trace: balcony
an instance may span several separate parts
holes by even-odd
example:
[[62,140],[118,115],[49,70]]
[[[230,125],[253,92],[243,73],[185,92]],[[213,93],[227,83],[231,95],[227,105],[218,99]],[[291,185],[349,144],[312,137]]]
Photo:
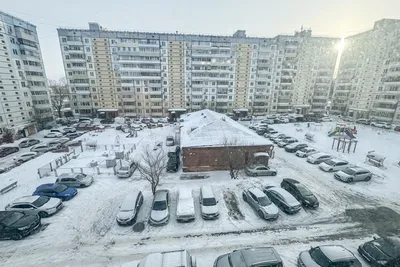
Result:
[[381,108],[373,107],[372,109],[373,111],[384,112],[394,113],[396,110],[395,108]]

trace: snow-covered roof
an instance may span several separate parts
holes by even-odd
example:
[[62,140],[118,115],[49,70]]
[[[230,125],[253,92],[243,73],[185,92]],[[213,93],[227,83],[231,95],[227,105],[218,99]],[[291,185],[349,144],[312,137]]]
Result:
[[258,135],[252,130],[222,114],[207,109],[185,114],[181,116],[184,120],[181,124],[181,147],[213,147],[224,146],[228,144],[231,146],[249,146],[270,145],[273,143],[265,138]]
[[102,108],[104,109],[99,109],[96,111],[101,112],[114,112],[118,111],[118,109],[112,108]]

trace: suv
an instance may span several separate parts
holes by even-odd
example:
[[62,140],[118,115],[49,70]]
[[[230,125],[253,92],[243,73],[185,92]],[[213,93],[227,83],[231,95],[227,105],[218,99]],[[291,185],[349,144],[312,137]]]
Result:
[[243,200],[249,204],[257,213],[260,217],[260,218],[268,220],[274,220],[278,218],[279,214],[279,210],[261,190],[257,188],[251,188],[247,190],[244,190],[242,194]]
[[53,198],[44,196],[25,196],[17,199],[12,202],[5,207],[5,210],[23,211],[27,211],[31,210],[36,211],[41,218],[50,216],[56,213],[63,208],[63,204],[61,200],[57,198]]
[[19,148],[17,147],[0,147],[0,157],[4,157],[11,154],[19,151]]
[[135,223],[138,214],[142,204],[143,204],[143,195],[141,191],[134,191],[130,193],[128,193],[128,194],[124,199],[120,207],[116,220],[119,225],[129,225]]
[[27,236],[41,225],[41,219],[36,211],[0,211],[0,239],[8,239],[19,240],[26,236]]
[[208,219],[217,219],[219,216],[218,202],[215,197],[213,192],[211,186],[205,185],[200,188],[200,194],[199,199],[201,211],[201,216],[202,214],[203,219],[207,220]]
[[281,258],[274,248],[270,247],[257,247],[255,248],[247,248],[238,250],[234,250],[233,252],[219,256],[215,261],[213,267],[249,267],[253,266],[274,267],[283,267],[283,263]]
[[92,176],[87,175],[83,173],[63,173],[56,179],[56,183],[65,185],[69,187],[87,187],[91,185],[92,184],[94,180]]
[[173,266],[186,267],[196,267],[196,258],[190,255],[189,251],[185,250],[179,250],[175,251],[170,251],[166,252],[154,253],[148,255],[136,265],[136,261],[134,264],[127,263],[120,266],[122,267],[134,266],[141,267],[169,267]]
[[372,177],[372,173],[368,170],[360,167],[349,167],[345,169],[340,171],[339,171],[334,174],[334,178],[342,181],[350,183],[350,182],[363,181],[370,181]]
[[135,171],[137,167],[135,163],[133,162],[125,165],[123,165],[118,169],[116,174],[118,178],[127,178],[131,177],[134,172]]
[[36,139],[26,139],[19,143],[19,147],[22,148],[29,147],[40,143],[40,140]]
[[169,195],[169,191],[167,190],[157,190],[154,195],[153,204],[152,202],[152,207],[149,220],[149,224],[156,226],[157,225],[163,225],[168,223],[170,215],[169,207],[170,205]]

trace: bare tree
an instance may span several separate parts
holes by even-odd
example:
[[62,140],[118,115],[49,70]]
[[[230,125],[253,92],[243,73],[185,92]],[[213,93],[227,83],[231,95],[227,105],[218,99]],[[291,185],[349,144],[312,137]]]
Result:
[[62,78],[57,81],[53,80],[49,80],[49,85],[51,92],[50,94],[51,102],[53,109],[57,111],[59,118],[61,118],[62,114],[61,110],[63,109],[70,98],[67,82],[65,78]]
[[239,174],[241,170],[242,170],[246,167],[245,156],[244,158],[245,151],[243,151],[240,147],[244,146],[235,138],[233,139],[229,139],[225,137],[223,141],[223,144],[226,150],[226,153],[228,162],[229,172],[231,179],[238,179]]
[[142,178],[146,180],[150,183],[153,196],[155,193],[158,185],[160,181],[160,177],[167,166],[167,155],[162,148],[158,148],[157,150],[153,150],[150,146],[146,146],[143,150],[141,154],[141,160],[137,164],[137,168],[140,173]]

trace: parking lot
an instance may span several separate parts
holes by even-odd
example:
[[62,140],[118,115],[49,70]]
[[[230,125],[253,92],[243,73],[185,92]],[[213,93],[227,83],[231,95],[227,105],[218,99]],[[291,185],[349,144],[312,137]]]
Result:
[[[148,224],[152,200],[152,194],[148,182],[141,179],[136,171],[130,179],[119,179],[113,174],[94,175],[95,182],[87,188],[78,189],[78,195],[65,203],[65,208],[53,216],[42,220],[42,229],[20,241],[2,241],[0,259],[7,266],[36,266],[42,265],[97,266],[117,266],[125,262],[139,260],[149,253],[177,249],[188,249],[196,256],[199,267],[212,266],[213,261],[221,254],[246,246],[274,246],[283,258],[285,266],[295,266],[298,254],[312,245],[329,244],[342,244],[355,253],[361,261],[361,257],[356,251],[357,247],[377,234],[389,234],[398,231],[398,219],[396,215],[400,210],[398,190],[400,183],[396,175],[400,169],[396,164],[400,159],[392,145],[400,143],[398,133],[358,125],[357,138],[359,142],[356,152],[347,154],[331,150],[332,140],[326,133],[334,126],[334,122],[325,122],[322,127],[307,127],[306,122],[296,126],[292,123],[270,126],[278,131],[292,136],[303,142],[305,133],[312,132],[315,138],[309,145],[370,170],[374,178],[367,182],[347,184],[334,179],[332,173],[321,171],[318,166],[307,163],[306,159],[297,157],[281,148],[275,147],[275,157],[270,160],[270,166],[279,171],[276,177],[251,177],[241,174],[239,180],[231,180],[228,171],[209,172],[209,178],[196,180],[180,180],[181,171],[164,174],[158,188],[170,190],[171,203],[170,210],[171,216],[168,225],[155,227]],[[295,178],[308,187],[320,200],[320,207],[315,210],[303,209],[295,215],[288,215],[279,210],[280,216],[276,221],[264,221],[242,198],[242,191],[251,187],[263,188],[268,185],[279,186],[282,178]],[[0,197],[1,208],[17,197],[31,194],[39,184],[55,182],[55,174],[39,179],[36,174],[37,168],[53,158],[51,153],[47,153],[0,176],[3,184],[18,179],[18,187]],[[140,148],[148,145],[153,146],[158,142],[165,142],[165,137],[174,134],[174,126],[139,131],[137,138],[127,138],[119,131],[109,129],[96,135],[86,134],[80,137],[83,141],[97,140],[98,144],[113,145],[118,134],[121,143],[129,147],[134,144],[136,148],[133,157],[139,157]],[[115,218],[123,198],[134,189],[142,190],[144,197],[144,202],[136,220],[145,224],[144,230],[136,233],[132,227],[122,227],[117,224]],[[220,217],[214,221],[205,221],[200,217],[199,190],[202,185],[211,185],[218,202]],[[196,219],[188,223],[177,223],[176,218],[177,194],[179,187],[192,191],[195,203]],[[85,151],[78,158],[67,163],[63,168],[86,167],[92,158],[101,156],[105,149]],[[387,156],[383,167],[379,168],[364,162],[367,152],[373,149]],[[394,224],[390,227],[377,227],[378,222],[370,218],[365,210],[375,209],[382,206],[386,209],[378,209],[386,221]]]

